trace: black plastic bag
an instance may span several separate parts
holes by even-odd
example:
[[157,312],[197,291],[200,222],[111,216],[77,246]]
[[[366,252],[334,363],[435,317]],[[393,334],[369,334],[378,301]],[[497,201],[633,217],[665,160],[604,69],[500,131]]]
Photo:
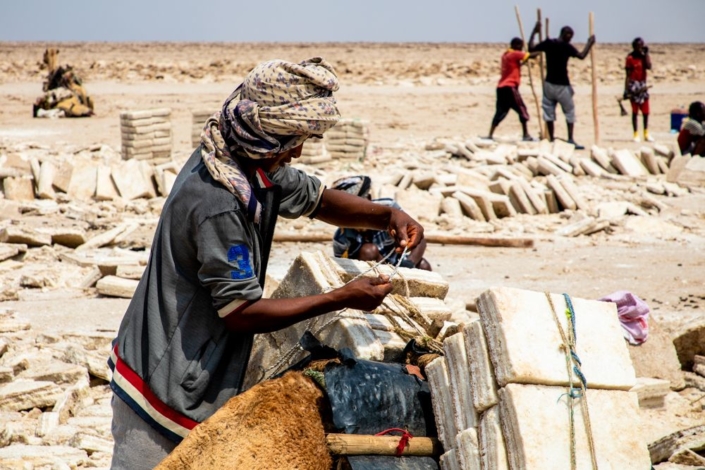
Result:
[[383,363],[356,359],[349,350],[345,349],[340,352],[341,364],[328,364],[325,369],[325,378],[327,393],[332,409],[334,426],[349,434],[375,434],[390,428],[404,428],[414,436],[436,437],[437,433],[431,405],[430,391],[427,383],[412,375],[407,374],[403,364]]

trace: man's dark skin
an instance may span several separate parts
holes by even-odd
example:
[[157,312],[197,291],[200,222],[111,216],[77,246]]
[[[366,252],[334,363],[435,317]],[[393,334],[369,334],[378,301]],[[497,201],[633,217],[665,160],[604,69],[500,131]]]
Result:
[[[566,43],[570,43],[574,35],[573,29],[567,26],[561,29],[558,40]],[[595,35],[591,35],[588,40],[583,50],[579,52],[577,58],[583,60],[586,58],[596,39]],[[537,22],[531,34],[529,42],[529,52],[536,52],[534,41],[535,36],[541,31],[541,22]],[[554,122],[546,122],[549,135],[550,141],[554,141]],[[567,123],[568,135],[568,140],[573,142],[574,123]]]
[[[346,308],[368,311],[374,310],[392,290],[392,284],[385,275],[378,278],[361,278],[351,282],[344,286],[326,293],[312,296],[284,299],[261,299],[248,305],[238,313],[229,315],[225,319],[227,327],[233,331],[253,333],[263,333],[275,331],[322,314]],[[315,218],[335,226],[364,229],[388,230],[397,241],[397,251],[401,252],[404,247],[413,248],[423,241],[423,227],[404,212],[374,203],[365,199],[341,191],[324,190],[320,207]],[[271,158],[259,160],[249,159],[239,160],[247,176],[252,177],[258,167],[269,173],[301,156],[302,145]]]
[[[518,51],[522,51],[524,47],[524,43],[521,39],[516,41],[512,41],[510,45],[512,49]],[[523,138],[529,137],[527,126],[527,122],[521,122],[522,130],[523,134]],[[497,127],[493,123],[488,135],[489,139],[493,139],[494,133]],[[541,52],[531,52],[525,62],[531,59],[533,59],[539,56]]]
[[[695,109],[693,114],[690,117],[695,120],[702,124],[705,122],[705,104],[700,103]],[[705,137],[701,137],[696,143],[691,154],[695,156],[705,156]]]
[[[642,39],[638,39],[635,43],[633,49],[634,52],[644,57],[644,66],[645,70],[652,70],[652,63],[649,51]],[[638,128],[638,116],[636,113],[632,113],[632,123],[634,132],[637,132]],[[630,70],[627,70],[625,80],[625,89],[624,94],[625,98],[628,97],[628,90]],[[649,114],[642,114],[643,118],[643,126],[645,130],[648,129],[648,124]]]

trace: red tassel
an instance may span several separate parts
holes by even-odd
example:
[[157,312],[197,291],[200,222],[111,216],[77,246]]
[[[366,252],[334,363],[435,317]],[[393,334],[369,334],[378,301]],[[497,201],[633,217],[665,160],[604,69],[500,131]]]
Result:
[[409,444],[409,440],[413,437],[411,433],[403,429],[397,428],[391,428],[386,430],[379,433],[375,434],[375,436],[380,436],[385,435],[391,432],[401,432],[402,434],[398,445],[396,451],[396,456],[399,457],[402,455],[405,449]]

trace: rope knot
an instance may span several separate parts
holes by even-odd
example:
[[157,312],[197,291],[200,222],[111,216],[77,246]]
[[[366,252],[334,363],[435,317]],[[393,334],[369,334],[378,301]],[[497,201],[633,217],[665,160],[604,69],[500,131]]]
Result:
[[406,430],[399,428],[391,428],[386,430],[379,433],[375,434],[375,436],[382,436],[388,434],[392,432],[399,432],[403,433],[397,446],[395,456],[400,457],[406,448],[409,444],[409,440],[414,436]]

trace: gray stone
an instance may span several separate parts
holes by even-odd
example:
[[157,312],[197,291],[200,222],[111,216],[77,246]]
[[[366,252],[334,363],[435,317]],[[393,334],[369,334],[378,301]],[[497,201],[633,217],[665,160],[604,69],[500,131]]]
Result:
[[674,390],[682,390],[685,386],[684,377],[674,343],[668,335],[651,315],[649,321],[649,333],[648,340],[639,345],[633,345],[627,344],[629,353],[637,377],[647,377],[668,380]]
[[448,406],[453,402],[451,388],[446,359],[441,356],[430,363],[426,366],[425,371],[428,380],[436,425],[438,430],[438,435],[446,450],[452,449],[455,445],[455,437],[458,431],[452,406]]
[[132,298],[137,288],[139,281],[121,278],[116,276],[106,276],[97,282],[96,287],[99,294],[109,297]]
[[475,321],[465,326],[464,332],[465,338],[465,347],[468,359],[469,369],[469,375],[468,379],[470,386],[474,408],[478,414],[497,404],[497,390],[491,362],[489,357],[486,339],[480,321]]
[[61,392],[61,388],[50,382],[39,382],[23,380],[16,380],[0,387],[0,409],[12,411],[28,410],[34,408],[46,408],[54,405]]
[[482,469],[505,470],[509,470],[509,467],[506,448],[500,423],[499,410],[498,406],[493,406],[485,411],[481,416],[478,429],[479,446],[481,465]]
[[456,437],[456,452],[458,456],[463,470],[481,470],[478,438],[475,427],[471,427],[460,432]]
[[14,469],[37,468],[48,468],[64,470],[66,469],[83,468],[89,461],[87,453],[82,450],[67,446],[53,446],[50,448],[43,445],[13,445],[5,448],[0,448],[0,462],[7,468]]
[[3,179],[3,189],[4,195],[6,200],[27,201],[35,200],[34,191],[34,184],[32,179],[21,177],[11,177]]
[[464,338],[463,334],[457,334],[446,339],[443,344],[443,348],[448,368],[451,392],[451,403],[448,405],[453,407],[455,419],[456,428],[459,432],[470,428],[474,428],[477,424],[477,416],[473,404],[469,376],[470,374]]

